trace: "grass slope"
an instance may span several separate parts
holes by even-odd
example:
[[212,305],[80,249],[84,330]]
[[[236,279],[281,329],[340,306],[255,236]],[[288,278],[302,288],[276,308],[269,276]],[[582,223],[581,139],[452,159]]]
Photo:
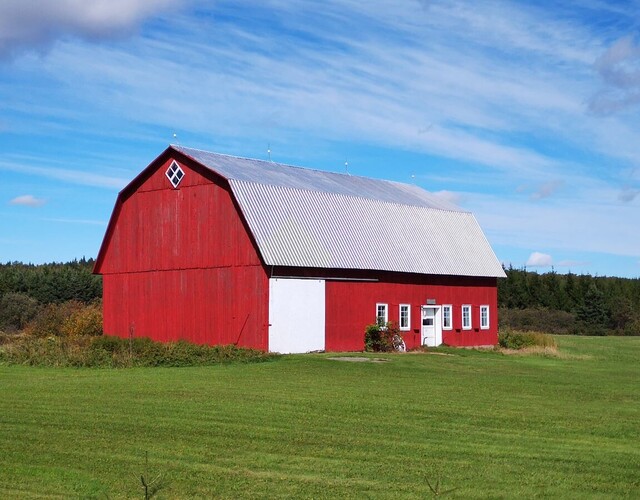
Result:
[[61,369],[0,366],[0,497],[62,497],[129,498],[142,496],[139,476],[144,472],[146,451],[149,457],[148,479],[162,472],[165,485],[159,497],[425,498],[431,496],[427,483],[441,479],[441,488],[454,497],[640,497],[640,338],[560,338],[560,350],[571,355],[569,359],[503,356],[499,354],[458,351],[452,356],[414,354],[377,356],[391,359],[386,363],[349,363],[325,359],[330,355],[287,356],[270,363],[191,368]]

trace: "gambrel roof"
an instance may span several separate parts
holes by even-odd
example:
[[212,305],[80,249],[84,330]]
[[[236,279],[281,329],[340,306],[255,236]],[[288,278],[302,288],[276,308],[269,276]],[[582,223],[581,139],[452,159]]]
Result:
[[504,272],[473,214],[444,201],[414,185],[290,166],[267,161],[235,157],[177,146],[170,146],[175,150],[226,179],[255,240],[263,260],[267,266],[376,270],[425,274],[494,277],[505,277]]

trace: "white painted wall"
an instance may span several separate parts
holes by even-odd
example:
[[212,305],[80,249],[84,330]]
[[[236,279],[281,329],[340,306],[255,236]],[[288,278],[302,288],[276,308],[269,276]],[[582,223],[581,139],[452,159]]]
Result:
[[301,353],[318,350],[325,350],[325,280],[272,278],[269,281],[269,351],[284,353]]

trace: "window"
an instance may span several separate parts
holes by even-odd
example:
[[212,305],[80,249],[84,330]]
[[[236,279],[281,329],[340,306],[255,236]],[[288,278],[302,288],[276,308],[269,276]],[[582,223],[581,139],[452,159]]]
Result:
[[410,330],[411,319],[410,318],[410,305],[406,304],[399,304],[399,327],[401,331],[406,331]]
[[376,323],[380,326],[385,326],[388,321],[388,305],[383,303],[377,303],[376,306]]
[[183,170],[181,168],[177,163],[178,162],[173,161],[167,170],[166,175],[169,180],[174,188],[178,188],[177,187],[185,175]]
[[452,329],[452,305],[443,305],[442,308],[443,330],[448,330]]
[[483,305],[481,306],[480,307],[480,328],[483,329],[489,329],[489,306],[487,305]]
[[471,329],[472,327],[471,314],[471,305],[463,305],[462,308],[462,329],[467,330]]

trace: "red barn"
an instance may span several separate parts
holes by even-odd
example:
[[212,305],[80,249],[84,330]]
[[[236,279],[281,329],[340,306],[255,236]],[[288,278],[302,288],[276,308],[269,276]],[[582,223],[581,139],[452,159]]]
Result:
[[131,334],[163,341],[187,340],[206,344],[237,344],[276,352],[339,351],[362,351],[365,326],[378,320],[398,322],[408,349],[422,344],[464,346],[492,345],[497,343],[497,279],[505,274],[473,215],[437,198],[414,185],[288,166],[271,162],[229,156],[171,145],[119,193],[94,270],[103,276],[104,333],[125,337]]

